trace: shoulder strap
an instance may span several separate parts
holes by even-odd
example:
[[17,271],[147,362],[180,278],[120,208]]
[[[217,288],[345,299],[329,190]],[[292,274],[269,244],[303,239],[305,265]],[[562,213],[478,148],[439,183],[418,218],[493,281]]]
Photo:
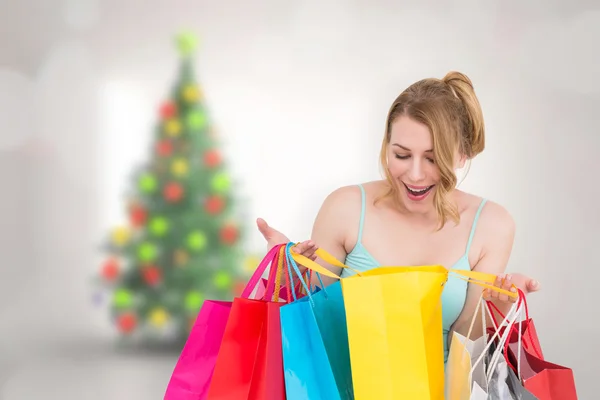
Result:
[[366,194],[364,188],[360,183],[359,185],[358,185],[361,191],[361,211],[360,218],[358,235],[357,242],[361,244],[365,216],[366,204]]
[[467,244],[465,254],[468,256],[470,249],[471,243],[473,239],[476,228],[477,223],[481,212],[487,200],[488,199],[483,199],[480,204],[476,213],[473,221],[471,230]]

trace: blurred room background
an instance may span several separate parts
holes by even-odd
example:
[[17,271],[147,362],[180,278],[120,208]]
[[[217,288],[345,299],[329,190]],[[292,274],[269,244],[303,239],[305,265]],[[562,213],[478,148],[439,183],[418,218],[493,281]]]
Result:
[[[378,152],[389,105],[406,86],[423,77],[442,77],[449,69],[464,72],[472,79],[484,110],[487,127],[486,150],[474,162],[460,187],[503,204],[517,220],[517,235],[509,269],[539,279],[543,289],[529,300],[546,359],[573,368],[580,399],[595,399],[599,352],[595,339],[600,328],[595,309],[599,273],[597,255],[600,220],[598,200],[600,101],[600,5],[582,0],[477,1],[473,0],[405,2],[377,0],[229,1],[3,0],[0,4],[0,215],[3,227],[0,238],[0,400],[59,399],[161,399],[179,350],[126,345],[109,313],[113,294],[95,284],[108,257],[102,247],[115,228],[131,221],[128,193],[138,190],[131,174],[152,160],[161,107],[169,97],[180,72],[180,55],[174,37],[183,30],[194,32],[199,39],[192,60],[210,126],[214,127],[236,209],[234,217],[240,228],[240,274],[247,273],[248,257],[264,255],[265,242],[254,226],[260,216],[295,240],[309,239],[314,217],[325,196],[337,187],[379,178]],[[234,293],[235,280],[225,279]]]

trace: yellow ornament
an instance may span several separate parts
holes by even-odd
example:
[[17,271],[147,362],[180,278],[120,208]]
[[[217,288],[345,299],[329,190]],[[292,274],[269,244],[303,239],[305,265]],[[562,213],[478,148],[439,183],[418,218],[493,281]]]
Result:
[[154,326],[158,328],[160,328],[164,326],[167,322],[169,318],[169,314],[164,308],[160,307],[153,309],[150,313],[149,318],[149,322]]
[[197,101],[200,97],[200,93],[197,87],[192,85],[188,85],[183,89],[182,94],[183,97],[186,102],[193,102]]
[[244,263],[244,270],[247,272],[254,272],[257,268],[260,263],[261,259],[255,255],[249,255],[245,258]]
[[188,162],[184,159],[179,158],[181,159],[178,159],[174,160],[171,166],[171,170],[172,174],[178,177],[180,177],[184,176],[188,173],[189,167]]
[[128,228],[124,226],[120,226],[120,227],[115,228],[112,233],[112,240],[113,244],[119,247],[121,247],[127,244],[131,236],[131,234]]
[[174,256],[174,260],[175,264],[181,266],[181,265],[185,265],[189,260],[189,256],[188,255],[185,251],[181,250],[176,250]]
[[182,127],[180,121],[177,119],[170,119],[166,122],[165,127],[165,131],[169,136],[174,137],[178,136],[181,132]]

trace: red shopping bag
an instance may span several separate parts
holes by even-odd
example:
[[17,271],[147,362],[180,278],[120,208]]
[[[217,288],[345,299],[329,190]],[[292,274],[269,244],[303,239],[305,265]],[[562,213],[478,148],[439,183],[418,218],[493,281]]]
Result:
[[539,358],[521,346],[520,348],[518,343],[513,343],[508,345],[511,351],[514,365],[517,365],[516,354],[520,349],[521,353],[520,377],[525,388],[540,400],[577,400],[576,388],[572,369],[567,367],[555,364]]
[[[518,376],[524,387],[539,400],[577,400],[576,388],[572,369],[546,361],[543,356],[533,321],[529,316],[526,298],[523,292],[519,291],[524,303],[526,315],[525,320],[514,324],[505,345],[504,355],[508,364]],[[492,308],[504,319],[504,316],[493,303],[488,301],[487,304],[493,319]],[[519,344],[519,325],[521,325],[521,341]],[[501,327],[500,332],[504,332],[505,327]],[[498,326],[497,322],[494,318],[494,325]],[[520,361],[518,357],[520,351]]]
[[[284,263],[285,257],[279,255],[285,250],[283,244],[275,248],[275,257],[273,261],[265,294],[262,299],[250,299],[246,296],[253,290],[259,279],[250,282],[241,297],[234,299],[221,344],[208,394],[207,400],[285,400],[285,395],[279,308],[286,304],[278,299],[282,271],[287,268]],[[275,292],[274,301],[270,300]]]

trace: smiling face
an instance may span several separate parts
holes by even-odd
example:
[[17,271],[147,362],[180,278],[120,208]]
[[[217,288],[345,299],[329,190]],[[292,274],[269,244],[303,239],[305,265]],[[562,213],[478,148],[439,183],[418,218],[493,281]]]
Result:
[[[427,213],[434,210],[434,200],[435,194],[438,189],[441,177],[440,170],[436,162],[435,152],[432,134],[427,126],[405,115],[395,119],[391,125],[390,140],[387,146],[387,165],[390,176],[398,187],[398,193],[408,212]],[[456,160],[455,169],[463,166],[465,159],[455,152],[453,159]]]
[[401,210],[422,214],[437,214],[440,230],[449,218],[458,224],[460,217],[457,205],[451,195],[457,184],[456,169],[462,167],[467,159],[471,159],[483,151],[485,144],[485,131],[482,111],[471,81],[467,76],[459,72],[451,71],[442,79],[428,78],[415,82],[403,91],[393,102],[388,112],[380,154],[380,162],[390,186],[382,198],[391,198],[395,206]]

